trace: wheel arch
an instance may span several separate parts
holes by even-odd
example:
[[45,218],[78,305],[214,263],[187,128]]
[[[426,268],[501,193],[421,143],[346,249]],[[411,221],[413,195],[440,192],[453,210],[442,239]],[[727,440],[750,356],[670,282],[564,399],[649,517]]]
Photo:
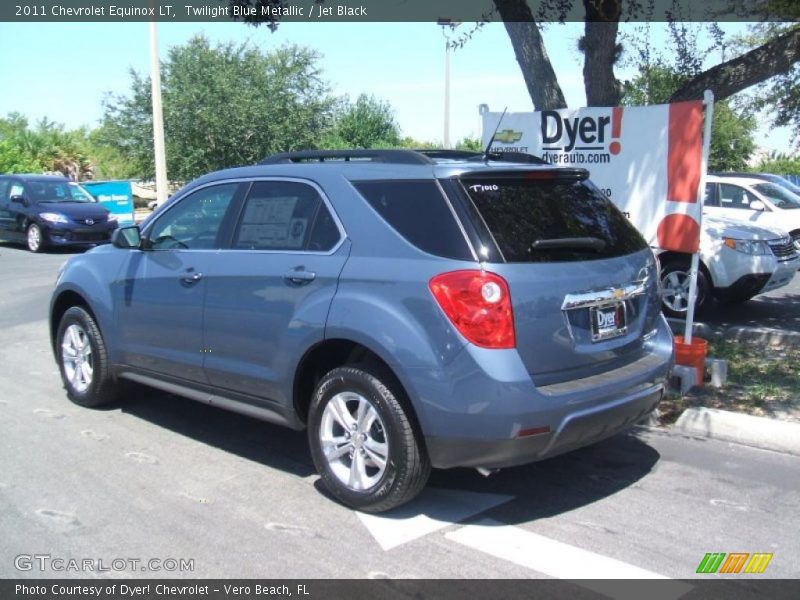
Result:
[[[681,263],[689,265],[691,260],[692,255],[674,251],[665,251],[658,255],[659,264],[662,270],[663,270],[666,265],[672,263]],[[700,257],[699,264],[699,268],[702,270],[712,287],[716,287],[714,279],[710,271],[704,261]]]
[[56,347],[56,339],[60,322],[64,314],[70,308],[74,306],[80,306],[89,313],[97,323],[97,319],[88,301],[79,293],[71,289],[65,289],[58,294],[51,303],[49,328],[50,332],[51,347],[55,353]]
[[402,378],[380,353],[362,343],[347,338],[334,338],[323,340],[308,350],[299,362],[294,374],[292,393],[294,409],[301,423],[307,423],[310,404],[314,389],[321,378],[332,369],[343,366],[367,365],[374,374],[384,377],[397,393],[397,398],[405,410],[419,438],[420,443],[424,443],[419,417],[409,394],[408,386],[403,383]]

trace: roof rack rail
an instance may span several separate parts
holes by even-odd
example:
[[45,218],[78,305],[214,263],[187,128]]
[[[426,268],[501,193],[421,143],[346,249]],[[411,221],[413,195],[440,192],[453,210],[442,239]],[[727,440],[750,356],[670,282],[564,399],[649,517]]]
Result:
[[472,162],[497,161],[530,164],[543,164],[550,165],[551,163],[537,156],[531,154],[519,152],[501,152],[494,151],[485,156],[482,151],[436,149],[422,149],[416,151],[434,159],[444,159],[463,160]]
[[318,150],[289,152],[273,154],[260,162],[260,165],[311,162],[341,161],[346,162],[372,162],[402,164],[425,165],[433,164],[432,159],[414,150],[392,149],[360,149],[356,150]]

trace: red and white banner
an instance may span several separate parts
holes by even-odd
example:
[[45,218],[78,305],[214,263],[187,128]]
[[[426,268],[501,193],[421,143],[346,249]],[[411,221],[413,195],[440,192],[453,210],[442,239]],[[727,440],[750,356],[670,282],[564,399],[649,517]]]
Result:
[[[702,207],[698,199],[702,168],[703,102],[693,101],[673,104],[641,107],[597,107],[526,113],[506,113],[499,125],[491,150],[525,152],[539,156],[554,164],[586,168],[590,173],[590,178],[631,220],[653,247],[689,253],[698,251]],[[483,144],[487,145],[503,113],[486,111],[483,115]]]

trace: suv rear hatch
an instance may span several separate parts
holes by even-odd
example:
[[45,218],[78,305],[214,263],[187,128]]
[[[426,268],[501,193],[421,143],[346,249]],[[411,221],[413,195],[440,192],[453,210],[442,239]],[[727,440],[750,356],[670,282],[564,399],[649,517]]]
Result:
[[537,386],[547,385],[590,376],[626,365],[644,356],[644,336],[655,328],[660,306],[655,260],[644,239],[628,220],[595,186],[586,180],[588,173],[582,169],[513,167],[506,170],[495,168],[471,171],[441,182],[461,217],[478,255],[487,263],[484,267],[506,279],[512,299],[517,350]]

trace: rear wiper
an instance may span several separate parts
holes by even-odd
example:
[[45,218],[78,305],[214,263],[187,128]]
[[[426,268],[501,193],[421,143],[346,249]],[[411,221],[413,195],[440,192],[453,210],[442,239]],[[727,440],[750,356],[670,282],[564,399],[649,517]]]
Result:
[[529,251],[534,251],[571,249],[583,249],[592,250],[596,252],[602,252],[606,246],[606,242],[600,238],[592,237],[578,237],[576,238],[540,239],[533,242],[529,247]]

